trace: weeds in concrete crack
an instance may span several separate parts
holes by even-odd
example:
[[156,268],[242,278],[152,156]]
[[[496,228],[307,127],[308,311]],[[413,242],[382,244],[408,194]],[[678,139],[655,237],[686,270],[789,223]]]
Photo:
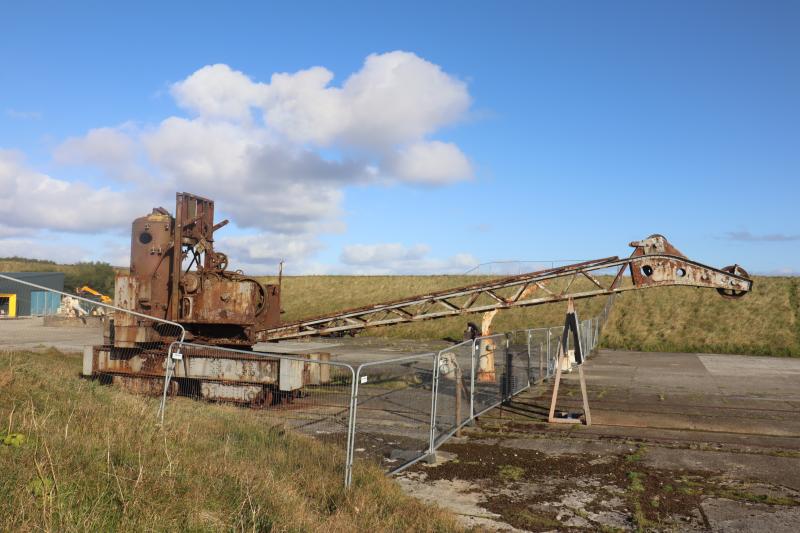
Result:
[[647,447],[643,445],[639,445],[636,450],[636,451],[630,454],[625,456],[625,461],[629,463],[634,462],[638,462],[642,460],[647,451]]

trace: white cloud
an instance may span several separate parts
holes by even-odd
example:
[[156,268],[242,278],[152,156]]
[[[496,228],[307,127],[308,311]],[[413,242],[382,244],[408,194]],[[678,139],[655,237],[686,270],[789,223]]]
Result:
[[219,241],[220,247],[243,263],[249,264],[260,271],[267,270],[271,272],[278,263],[283,260],[290,264],[301,263],[308,257],[321,248],[314,234],[292,234],[260,233],[256,234],[223,237]]
[[343,131],[347,129],[352,121],[352,110],[348,108],[340,88],[326,87],[333,77],[333,73],[322,67],[316,67],[291,74],[285,73],[272,75],[270,86],[265,86],[266,96],[262,110],[264,119],[267,124],[294,142],[302,143],[308,141],[325,146],[340,138]]
[[265,122],[297,142],[310,141],[322,145],[342,145],[377,150],[387,150],[398,144],[417,141],[440,128],[460,120],[468,109],[471,101],[465,83],[442,71],[440,67],[408,52],[397,51],[368,56],[361,70],[350,76],[340,88],[328,86],[334,75],[326,69],[318,67],[293,74],[275,74],[266,90],[267,98],[263,106]]
[[54,156],[56,162],[75,165],[90,164],[97,164],[112,167],[121,163],[128,163],[134,158],[135,143],[130,137],[118,129],[104,127],[90,130],[84,137],[70,137],[55,149]]
[[391,145],[418,140],[442,127],[460,120],[466,112],[471,102],[465,83],[442,71],[440,67],[408,52],[396,51],[384,54],[372,54],[366,60],[362,70],[350,77],[344,85],[342,91],[347,101],[344,107],[352,109],[353,119],[343,136],[362,146]]
[[86,257],[87,260],[101,260],[109,263],[114,266],[121,267],[129,267],[131,254],[130,243],[129,237],[126,234],[123,238],[117,239],[110,238],[97,241],[98,247],[102,251],[102,255],[93,257],[91,256]]
[[249,123],[254,108],[260,110],[268,127],[297,143],[311,142],[321,146],[336,146],[386,152],[401,144],[417,142],[441,128],[461,120],[472,102],[464,82],[444,72],[440,67],[409,52],[395,51],[367,56],[361,70],[348,77],[341,87],[329,86],[335,74],[323,67],[314,67],[293,73],[275,73],[269,83],[255,82],[241,72],[221,64],[204,67],[171,88],[178,104],[202,117]]
[[365,165],[348,161],[329,161],[312,151],[283,144],[274,140],[264,129],[204,119],[190,120],[172,117],[162,122],[158,129],[144,137],[144,143],[152,162],[162,170],[166,179],[161,183],[166,189],[181,188],[212,198],[219,202],[238,226],[244,228],[251,227],[269,231],[298,233],[318,229],[321,223],[329,224],[339,213],[342,196],[341,184],[363,181],[368,175]]
[[179,105],[204,117],[223,119],[231,119],[243,122],[249,122],[251,118],[251,107],[258,105],[264,100],[265,92],[264,84],[254,82],[244,73],[232,69],[227,65],[223,64],[207,65],[198,70],[181,82],[174,83],[171,87],[171,92]]
[[[256,82],[245,74],[222,64],[205,66],[170,88],[179,105],[198,115],[194,118],[170,117],[142,137],[150,159],[166,176],[164,186],[190,189],[236,206],[231,215],[239,226],[280,233],[308,233],[330,223],[339,215],[343,184],[370,183],[379,177],[426,184],[444,184],[471,177],[471,165],[455,144],[424,140],[425,136],[460,119],[471,104],[466,84],[442,71],[440,67],[405,51],[368,56],[361,70],[348,77],[341,87],[330,86],[334,74],[323,67],[273,75],[268,83]],[[336,160],[324,159],[313,147],[335,146],[342,151]],[[263,123],[253,119],[253,110],[263,113]]]
[[190,120],[178,117],[170,117],[162,122],[156,130],[143,136],[143,142],[151,160],[157,166],[169,177],[176,181],[187,181],[195,187],[213,186],[231,178],[245,179],[249,170],[253,150],[267,141],[264,130],[240,126],[226,122],[200,119]]
[[361,244],[345,246],[339,259],[347,271],[358,274],[445,274],[462,273],[480,263],[474,256],[465,253],[457,254],[445,259],[428,258],[430,249],[427,245],[419,244],[408,246],[397,243],[382,243],[378,244]]
[[[429,139],[441,129],[463,119],[472,101],[465,83],[436,65],[406,51],[369,55],[360,69],[335,86],[333,73],[320,65],[291,73],[275,73],[264,83],[223,64],[205,66],[170,87],[175,100],[190,116],[170,116],[156,124],[101,127],[90,130],[85,136],[68,138],[53,151],[55,163],[95,167],[125,191],[56,179],[33,171],[5,153],[0,159],[0,207],[6,217],[0,223],[13,228],[48,228],[58,231],[84,232],[127,229],[132,219],[147,212],[152,205],[171,206],[175,190],[187,191],[215,199],[218,213],[231,219],[234,224],[226,230],[232,259],[247,264],[275,263],[281,258],[312,267],[311,257],[320,249],[319,235],[342,230],[341,209],[345,187],[354,184],[382,184],[390,181],[442,185],[473,176],[470,161],[455,144]],[[432,261],[408,256],[393,259],[401,263]],[[106,254],[120,257],[117,244]],[[410,249],[404,253],[424,255],[427,251]]]
[[788,266],[784,266],[778,268],[761,272],[757,272],[757,274],[765,275],[770,276],[796,276],[800,275],[800,271],[795,267]]
[[471,166],[467,158],[455,144],[437,141],[416,143],[400,150],[389,159],[388,166],[390,174],[405,181],[429,184],[446,184],[472,177],[472,171]]
[[118,181],[152,185],[151,176],[142,168],[137,160],[139,148],[139,142],[134,127],[130,124],[124,124],[118,127],[103,127],[90,130],[85,136],[69,138],[56,147],[53,154],[54,160],[59,164],[68,165],[92,166],[101,169],[107,177]]
[[[50,260],[60,263],[70,264],[84,260],[89,254],[89,249],[62,241],[57,235],[49,234],[47,240],[30,238],[0,238],[0,257],[20,257],[45,260]],[[124,264],[128,263],[127,259]]]
[[[19,237],[30,236],[35,234],[35,230],[28,228],[19,228],[7,225],[0,223],[0,239],[5,239],[13,237]],[[0,257],[5,253],[0,251]]]
[[765,234],[753,234],[746,230],[742,231],[727,232],[726,238],[737,241],[754,242],[785,242],[800,241],[800,234],[777,233]]
[[59,180],[26,168],[21,153],[0,149],[0,223],[8,227],[46,229],[77,232],[96,232],[129,224],[140,208],[123,192],[114,191],[107,187],[95,188],[85,183]]

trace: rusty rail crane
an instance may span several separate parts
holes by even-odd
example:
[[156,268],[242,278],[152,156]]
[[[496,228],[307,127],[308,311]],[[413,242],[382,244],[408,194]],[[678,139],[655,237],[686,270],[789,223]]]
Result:
[[[716,269],[688,259],[661,235],[655,235],[629,244],[636,249],[629,258],[611,257],[583,262],[566,266],[481,282],[471,285],[334,313],[330,315],[303,320],[261,331],[256,334],[256,340],[288,339],[339,332],[355,331],[367,328],[520,307],[605,295],[646,288],[673,285],[714,288],[725,298],[739,298],[751,290],[752,283],[746,271],[737,265]],[[591,289],[571,290],[578,278],[584,278],[591,283]],[[598,277],[592,274],[609,269],[617,269],[613,276]],[[630,271],[632,283],[623,283],[626,268]],[[566,282],[560,288],[548,287],[560,281]]]
[[[214,235],[228,220],[214,224],[214,201],[191,194],[177,193],[175,215],[160,207],[132,222],[130,273],[116,275],[115,305],[134,313],[117,312],[106,324],[104,343],[85,352],[84,374],[113,380],[136,391],[158,393],[164,377],[166,346],[176,340],[176,332],[164,328],[162,323],[141,318],[147,316],[182,324],[191,343],[248,349],[258,342],[351,332],[369,328],[514,308],[664,286],[687,286],[716,289],[724,298],[740,298],[752,289],[752,282],[746,271],[737,265],[717,269],[689,259],[659,234],[629,244],[635,249],[628,258],[610,257],[503,278],[491,278],[471,285],[338,312],[285,324],[280,324],[280,284],[264,284],[238,271],[228,271],[228,257],[214,249]],[[178,365],[173,393],[190,391],[205,398],[256,403],[268,401],[276,391],[289,392],[302,387],[303,379],[281,371],[279,359],[256,351],[250,354],[208,350],[191,352],[191,364]]]

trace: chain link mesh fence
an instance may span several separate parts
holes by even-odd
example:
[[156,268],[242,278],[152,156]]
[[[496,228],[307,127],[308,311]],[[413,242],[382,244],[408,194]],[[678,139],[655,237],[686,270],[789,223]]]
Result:
[[435,448],[471,419],[471,392],[474,387],[475,381],[474,343],[470,340],[446,349],[439,352],[438,374],[436,382],[434,405],[435,416],[433,421],[431,446]]
[[505,372],[507,376],[506,397],[507,400],[527,389],[531,384],[532,360],[530,355],[529,342],[529,330],[520,330],[507,333],[506,361]]
[[474,384],[472,392],[473,417],[501,403],[504,398],[504,385],[503,381],[504,371],[503,367],[504,361],[504,354],[507,340],[503,333],[475,338],[475,374],[473,380]]

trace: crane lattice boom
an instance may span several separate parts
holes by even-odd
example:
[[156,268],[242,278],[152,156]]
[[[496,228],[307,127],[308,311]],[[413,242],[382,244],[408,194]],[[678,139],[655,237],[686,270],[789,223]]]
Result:
[[[297,338],[342,332],[352,332],[371,327],[399,324],[510,308],[530,306],[573,299],[585,298],[653,287],[678,285],[717,289],[724,297],[738,298],[750,291],[753,283],[746,271],[737,265],[718,269],[690,260],[660,235],[654,235],[643,240],[630,243],[635,249],[629,258],[610,257],[498,279],[496,278],[466,286],[338,312],[323,316],[302,320],[257,332],[256,339],[260,341]],[[627,268],[630,273],[629,281],[624,275]]]

